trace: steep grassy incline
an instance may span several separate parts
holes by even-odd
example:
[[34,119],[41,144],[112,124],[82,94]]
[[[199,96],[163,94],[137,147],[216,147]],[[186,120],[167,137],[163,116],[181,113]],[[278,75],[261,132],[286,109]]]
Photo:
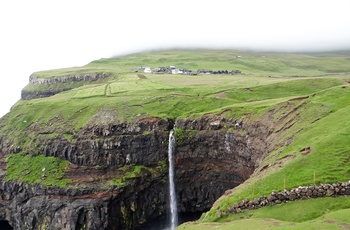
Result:
[[[313,94],[308,98],[301,99],[293,107],[298,109],[288,115],[290,119],[280,125],[291,129],[280,138],[281,146],[267,156],[249,180],[229,192],[220,199],[209,212],[202,216],[201,222],[224,220],[231,222],[217,225],[222,229],[250,227],[261,225],[265,228],[272,227],[276,229],[289,227],[295,229],[302,229],[306,226],[310,227],[325,226],[334,227],[349,226],[350,221],[345,221],[343,217],[350,214],[350,204],[348,198],[329,198],[329,206],[322,207],[323,199],[308,201],[300,201],[295,204],[285,204],[275,207],[267,207],[257,211],[246,211],[242,214],[231,215],[227,214],[228,209],[236,203],[245,199],[253,200],[262,195],[269,195],[273,190],[280,191],[306,185],[317,185],[325,183],[333,183],[341,181],[349,181],[350,175],[349,157],[350,149],[349,139],[350,127],[349,115],[350,107],[350,89],[348,85],[332,87]],[[269,112],[274,115],[269,117],[278,124],[284,114],[278,114],[281,110],[287,108],[286,102],[274,107]],[[336,214],[338,209],[344,209],[338,219]],[[189,225],[185,229],[196,229],[196,226]],[[303,152],[306,147],[311,152]],[[197,225],[203,227],[208,224]],[[271,218],[269,220],[260,218]],[[333,213],[328,215],[328,211]],[[295,226],[295,222],[300,223]],[[280,210],[285,208],[285,211]]]
[[177,228],[178,230],[187,229],[195,230],[208,229],[216,229],[225,230],[236,229],[240,230],[247,229],[301,229],[349,229],[350,225],[349,217],[350,209],[350,198],[340,197],[342,198],[323,198],[293,202],[273,207],[267,207],[253,211],[248,211],[244,214],[237,214],[221,220],[220,222],[192,223],[186,223]]

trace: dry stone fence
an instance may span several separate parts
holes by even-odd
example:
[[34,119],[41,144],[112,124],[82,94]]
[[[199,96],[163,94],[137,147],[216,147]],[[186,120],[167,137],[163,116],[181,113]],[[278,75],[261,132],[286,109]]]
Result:
[[313,198],[329,197],[346,196],[350,195],[350,181],[346,182],[341,182],[334,184],[322,184],[319,186],[300,186],[291,190],[286,190],[279,192],[273,191],[270,195],[266,196],[262,196],[256,199],[252,200],[247,199],[228,207],[228,213],[239,213],[246,209],[252,210],[260,208],[266,206],[271,206],[289,201],[302,200]]

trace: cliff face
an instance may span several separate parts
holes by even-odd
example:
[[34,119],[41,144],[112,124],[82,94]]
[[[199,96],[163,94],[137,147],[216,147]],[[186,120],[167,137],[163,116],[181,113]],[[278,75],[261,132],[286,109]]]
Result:
[[19,183],[5,182],[1,182],[0,187],[1,200],[0,207],[0,220],[7,220],[14,229],[81,229],[85,226],[89,226],[89,229],[106,229],[108,221],[108,204],[110,199],[110,195],[106,193],[101,193],[93,194],[91,189],[65,189],[54,187],[49,188],[38,185],[31,185]]
[[[38,85],[46,85],[46,90],[39,90],[32,91],[23,89],[21,93],[21,100],[29,100],[37,98],[49,97],[61,92],[66,91],[72,89],[72,88],[68,83],[65,87],[64,84],[65,83],[80,82],[90,82],[109,77],[110,74],[104,73],[93,73],[89,74],[72,75],[49,78],[42,78],[38,77],[33,73],[29,78],[29,86]],[[63,88],[53,88],[49,87],[58,83],[63,83]]]
[[73,143],[65,139],[50,138],[41,140],[41,152],[47,156],[53,156],[68,160],[73,163],[82,166],[115,166],[120,167],[127,164],[146,165],[144,166],[156,165],[160,160],[164,160],[167,156],[167,146],[168,124],[165,120],[155,118],[130,124],[126,123],[106,125],[107,126],[88,126],[79,133],[77,138]]
[[182,211],[204,211],[209,209],[217,198],[220,197],[225,190],[235,187],[245,181],[251,175],[265,153],[268,147],[265,141],[268,135],[266,127],[253,128],[256,124],[249,124],[241,121],[237,121],[218,117],[204,117],[197,120],[178,120],[175,125],[176,128],[184,130],[182,134],[178,136],[176,152],[177,156],[177,169],[176,178],[177,190],[180,202],[179,206]]
[[[40,138],[39,152],[47,156],[53,156],[68,160],[72,163],[64,176],[73,180],[68,188],[49,187],[4,181],[0,184],[0,221],[5,220],[16,229],[40,229],[45,226],[49,229],[131,229],[148,221],[165,214],[167,209],[167,153],[169,129],[173,128],[174,122],[157,118],[147,118],[134,123],[108,124],[91,123],[76,134],[74,140],[55,137]],[[183,212],[207,211],[214,202],[226,190],[234,187],[245,181],[252,173],[270,147],[267,141],[270,133],[268,125],[256,122],[240,121],[211,116],[205,116],[197,120],[187,119],[175,121],[176,149],[176,187],[179,210]],[[146,166],[135,176],[124,178],[124,184],[108,184],[108,182],[125,173],[125,168],[140,165]],[[0,142],[2,157],[17,151]],[[27,152],[34,155],[39,153]]]
[[90,74],[72,75],[64,76],[49,78],[40,78],[36,76],[33,73],[29,78],[29,83],[32,84],[53,84],[61,82],[61,83],[68,82],[84,81],[88,82],[91,81],[95,81],[99,79],[108,77],[109,75],[110,74],[102,73],[94,73]]

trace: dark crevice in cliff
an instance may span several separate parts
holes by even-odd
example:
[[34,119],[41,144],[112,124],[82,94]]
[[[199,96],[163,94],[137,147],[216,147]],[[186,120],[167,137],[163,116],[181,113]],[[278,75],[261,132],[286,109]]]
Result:
[[84,208],[81,208],[77,210],[78,219],[77,220],[76,226],[76,230],[86,229],[86,224],[87,222],[86,217],[87,219],[86,214],[86,210],[85,212]]
[[168,130],[170,130],[174,129],[175,121],[175,119],[173,118],[167,118],[168,126]]
[[7,220],[0,220],[0,229],[3,230],[13,230],[13,228],[9,223]]

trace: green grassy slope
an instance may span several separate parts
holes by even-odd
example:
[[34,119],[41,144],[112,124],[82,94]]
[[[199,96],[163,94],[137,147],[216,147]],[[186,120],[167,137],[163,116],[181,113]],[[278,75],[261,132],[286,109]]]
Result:
[[345,197],[340,197],[338,198],[322,198],[306,200],[302,200],[278,205],[271,207],[265,207],[258,210],[249,210],[241,214],[232,215],[217,222],[206,222],[202,223],[196,222],[185,223],[176,229],[210,229],[212,228],[225,230],[226,229],[250,229],[254,228],[259,229],[348,229],[350,226],[350,219],[348,218],[350,214],[350,199]]
[[[262,195],[266,195],[270,194],[272,190],[282,191],[284,189],[289,189],[304,185],[309,185],[325,183],[333,183],[341,181],[348,181],[350,178],[350,168],[349,164],[350,150],[349,138],[350,128],[349,115],[350,107],[350,88],[347,86],[338,86],[317,92],[313,97],[303,100],[304,105],[298,117],[298,123],[294,125],[294,129],[299,129],[298,134],[294,136],[293,140],[290,145],[281,147],[267,156],[253,176],[243,184],[233,190],[231,194],[227,196],[223,196],[209,212],[202,216],[201,222],[214,221],[220,220],[220,215],[226,216],[226,208],[244,199],[253,199]],[[280,220],[282,226],[294,229],[302,229],[309,224],[315,228],[322,225],[324,221],[317,221],[315,216],[307,214],[301,213],[299,217],[316,221],[311,223],[307,222],[297,225],[288,223],[288,221],[297,222],[303,222],[294,220]],[[271,218],[278,219],[275,213],[277,208],[271,207],[258,211]],[[311,147],[311,153],[304,155],[300,153],[300,150],[306,147]],[[239,218],[230,223],[225,225],[232,227],[241,222]],[[252,219],[263,226],[265,225],[254,214]],[[332,198],[332,203],[343,202],[343,198]],[[244,214],[236,216],[247,218],[251,212],[249,211]],[[317,207],[321,201],[317,200],[312,201]],[[334,225],[338,226],[338,222],[333,223],[328,223],[330,227]],[[292,210],[289,215],[283,214],[285,216],[294,215]],[[307,209],[303,205],[300,210]],[[345,211],[349,216],[349,210]],[[293,134],[293,129],[289,131]],[[349,199],[345,198],[347,203]]]
[[[72,84],[69,90],[50,97],[19,102],[14,105],[10,113],[0,119],[0,136],[5,142],[22,148],[22,153],[26,154],[36,149],[41,135],[59,136],[74,141],[74,135],[83,127],[89,123],[97,112],[102,109],[112,109],[117,111],[116,122],[131,122],[144,117],[153,116],[165,118],[198,117],[204,114],[220,114],[225,111],[224,116],[237,118],[262,119],[269,111],[274,111],[271,118],[277,127],[284,131],[277,143],[277,149],[266,157],[254,175],[243,184],[233,190],[230,195],[217,201],[210,212],[203,215],[201,220],[194,224],[186,225],[186,229],[194,229],[217,225],[222,229],[228,229],[233,226],[270,226],[271,222],[278,223],[275,227],[302,228],[307,224],[317,227],[321,224],[333,226],[333,224],[316,218],[328,218],[338,225],[349,224],[331,212],[322,216],[318,215],[301,220],[273,219],[274,208],[265,208],[252,214],[250,219],[243,215],[241,219],[225,215],[227,206],[241,200],[269,194],[273,190],[283,190],[285,180],[287,189],[299,186],[350,180],[349,152],[350,153],[349,135],[350,131],[350,87],[344,80],[350,78],[350,57],[347,53],[333,54],[296,54],[258,53],[227,50],[205,50],[191,51],[175,50],[173,51],[150,52],[94,61],[83,67],[45,71],[34,73],[38,77],[45,78],[101,72],[111,73],[111,77],[92,82],[81,82]],[[170,65],[194,70],[201,69],[240,69],[243,75],[200,75],[196,76],[157,74],[144,74],[145,79],[132,71],[139,66],[157,67]],[[46,90],[50,87],[63,87],[63,85],[53,86],[41,85],[25,87],[31,90]],[[334,210],[340,217],[349,214],[348,207],[342,206],[343,210]],[[300,150],[306,147],[311,147],[311,153],[307,155],[300,154]],[[16,169],[8,178],[12,179],[21,178]],[[220,223],[206,222],[222,220],[217,216],[224,216],[228,222]],[[44,134],[38,134],[35,126],[45,130]],[[346,202],[341,198],[333,198],[337,202]],[[315,200],[315,205],[321,207],[321,201]],[[58,162],[61,172],[65,165]],[[16,156],[8,158],[9,164]],[[57,182],[64,179],[57,175]]]
[[303,54],[258,53],[228,50],[171,50],[165,51],[139,53],[121,57],[100,59],[92,62],[85,66],[62,69],[42,71],[33,74],[41,78],[52,78],[60,76],[75,75],[86,73],[104,72],[121,74],[122,73],[127,73],[139,66],[149,66],[153,68],[161,66],[175,66],[178,68],[186,68],[194,70],[201,69],[211,69],[216,70],[225,69],[229,70],[238,69],[247,75],[251,74],[261,76],[320,76],[332,74],[341,74],[350,71],[348,53]]

